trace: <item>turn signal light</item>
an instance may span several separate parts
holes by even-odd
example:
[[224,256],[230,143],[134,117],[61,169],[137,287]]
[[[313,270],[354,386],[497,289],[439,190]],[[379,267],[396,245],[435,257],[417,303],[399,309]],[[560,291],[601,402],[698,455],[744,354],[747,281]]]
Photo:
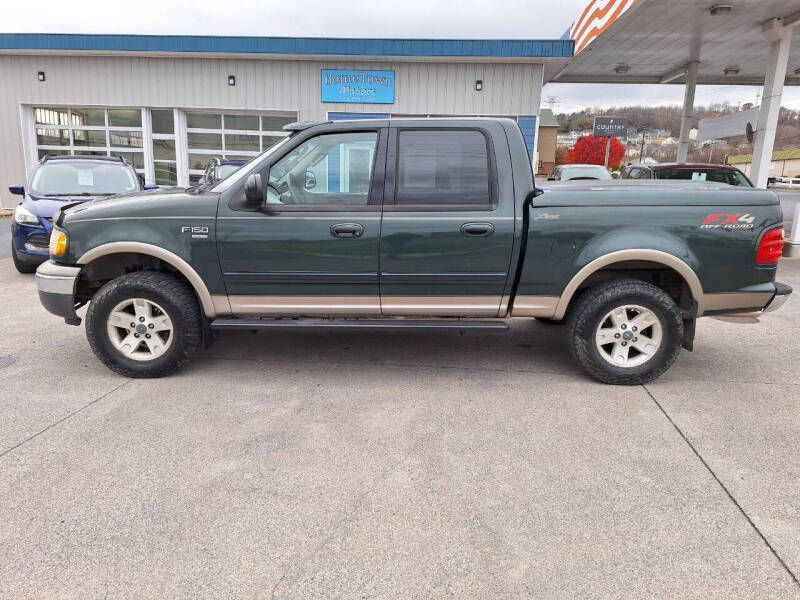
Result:
[[757,251],[756,260],[758,264],[776,264],[781,257],[784,244],[784,230],[782,226],[768,231],[764,234],[761,240]]
[[66,233],[60,229],[53,228],[50,239],[49,248],[49,252],[51,256],[62,256],[66,253],[68,239]]

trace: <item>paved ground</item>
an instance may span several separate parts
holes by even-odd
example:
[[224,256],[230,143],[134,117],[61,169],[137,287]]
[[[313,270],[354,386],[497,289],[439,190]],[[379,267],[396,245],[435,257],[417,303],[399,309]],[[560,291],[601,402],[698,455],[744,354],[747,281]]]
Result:
[[11,227],[12,217],[0,217],[0,258],[10,256],[11,248]]
[[[568,359],[558,329],[528,322],[496,336],[418,333],[228,334],[177,376],[162,380],[126,380],[105,369],[90,353],[82,328],[68,327],[40,309],[30,276],[17,275],[7,257],[0,260],[0,483],[0,598],[617,598],[800,598],[800,390],[797,361],[800,356],[800,301],[794,297],[781,311],[748,326],[707,319],[700,323],[696,353],[683,353],[668,375],[646,387],[620,388],[600,385],[584,377]],[[782,263],[781,279],[800,289],[800,260]]]

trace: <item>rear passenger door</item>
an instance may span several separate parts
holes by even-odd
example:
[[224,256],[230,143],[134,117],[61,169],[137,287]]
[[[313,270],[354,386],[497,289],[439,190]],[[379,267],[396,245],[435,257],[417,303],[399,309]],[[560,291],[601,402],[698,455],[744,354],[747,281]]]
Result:
[[432,128],[394,127],[390,128],[382,221],[379,277],[382,315],[468,316],[497,316],[500,311],[509,271],[514,229],[514,202],[509,150],[502,125],[489,123],[487,127],[495,125],[504,143],[495,145],[489,131],[481,127],[452,127]]

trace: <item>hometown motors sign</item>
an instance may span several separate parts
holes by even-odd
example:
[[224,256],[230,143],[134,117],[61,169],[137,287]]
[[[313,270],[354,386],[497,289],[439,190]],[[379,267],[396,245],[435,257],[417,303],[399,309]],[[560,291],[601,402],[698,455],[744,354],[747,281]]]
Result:
[[627,137],[628,123],[628,119],[619,117],[594,117],[593,135],[599,137]]
[[321,73],[321,102],[346,103],[384,104],[394,104],[394,91],[395,75],[394,71],[368,71],[362,70],[356,71],[323,69]]

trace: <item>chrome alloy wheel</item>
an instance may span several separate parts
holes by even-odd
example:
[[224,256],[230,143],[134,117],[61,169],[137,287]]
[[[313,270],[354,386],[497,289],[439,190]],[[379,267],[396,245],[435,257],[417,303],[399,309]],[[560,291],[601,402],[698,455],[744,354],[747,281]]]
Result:
[[663,336],[663,329],[659,318],[650,310],[638,305],[624,305],[615,308],[606,314],[600,322],[595,333],[595,344],[601,356],[608,362],[616,366],[629,368],[639,366],[651,359],[661,347]]
[[141,298],[131,298],[123,301],[116,305],[110,313],[107,319],[107,331],[109,339],[116,350],[125,357],[138,361],[150,361],[162,356],[171,346],[174,336],[174,329],[172,321],[166,311],[157,304],[149,300]]

